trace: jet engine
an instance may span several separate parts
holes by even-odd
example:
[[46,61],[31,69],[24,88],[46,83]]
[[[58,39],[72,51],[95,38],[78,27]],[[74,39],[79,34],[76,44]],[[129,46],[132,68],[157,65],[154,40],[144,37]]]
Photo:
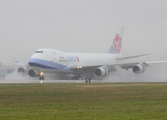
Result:
[[108,71],[106,68],[102,67],[97,67],[99,68],[95,69],[95,74],[100,77],[103,77],[107,75]]
[[29,76],[34,77],[39,77],[39,73],[36,71],[32,69],[28,71]]
[[136,74],[141,74],[145,72],[146,70],[146,66],[142,64],[138,64],[132,68],[132,71]]
[[26,67],[19,67],[17,71],[18,71],[19,74],[26,74],[28,72],[28,68]]

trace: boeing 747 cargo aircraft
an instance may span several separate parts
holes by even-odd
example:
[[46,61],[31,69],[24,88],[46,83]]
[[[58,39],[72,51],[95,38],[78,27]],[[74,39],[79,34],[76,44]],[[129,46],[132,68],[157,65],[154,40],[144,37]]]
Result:
[[121,46],[124,27],[120,27],[107,51],[104,53],[75,53],[65,52],[53,49],[47,49],[45,48],[39,49],[33,54],[28,63],[29,65],[18,68],[18,72],[21,73],[26,73],[26,70],[30,77],[39,77],[40,80],[45,80],[44,73],[57,73],[72,74],[74,75],[73,79],[79,79],[79,78],[84,76],[86,81],[86,83],[90,83],[92,78],[92,76],[97,75],[95,76],[102,77],[107,76],[109,72],[117,71],[115,67],[118,66],[123,69],[127,70],[132,69],[132,71],[136,74],[141,74],[145,72],[149,64],[160,63],[167,62],[165,61],[145,62],[124,62],[125,59],[129,59],[143,56],[148,54],[125,57],[121,57]]

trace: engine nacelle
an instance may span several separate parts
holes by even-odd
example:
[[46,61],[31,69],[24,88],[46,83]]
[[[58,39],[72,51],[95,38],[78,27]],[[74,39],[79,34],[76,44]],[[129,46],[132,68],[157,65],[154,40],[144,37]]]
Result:
[[103,77],[107,75],[108,71],[106,68],[102,67],[98,67],[95,71],[95,74],[100,77]]
[[28,68],[26,67],[19,67],[17,71],[18,71],[19,74],[27,74],[28,70]]
[[36,71],[32,69],[28,71],[29,76],[34,77],[39,77],[40,73],[39,75],[39,72]]
[[132,71],[136,74],[141,74],[145,72],[146,70],[146,69],[145,65],[141,64],[138,64],[132,68]]

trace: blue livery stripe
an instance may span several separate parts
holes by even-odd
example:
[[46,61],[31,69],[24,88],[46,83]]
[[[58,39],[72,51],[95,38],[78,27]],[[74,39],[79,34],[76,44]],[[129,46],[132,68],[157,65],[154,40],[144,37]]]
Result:
[[28,63],[29,63],[30,66],[39,67],[39,68],[48,69],[65,69],[63,68],[68,69],[69,69],[71,68],[64,65],[49,61],[35,58],[30,58]]

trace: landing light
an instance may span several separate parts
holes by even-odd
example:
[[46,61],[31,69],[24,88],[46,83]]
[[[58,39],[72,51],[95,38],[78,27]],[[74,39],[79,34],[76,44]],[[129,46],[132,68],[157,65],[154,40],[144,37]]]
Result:
[[82,66],[78,66],[77,68],[80,69],[78,68],[82,68]]
[[41,72],[40,74],[42,77],[43,73],[43,72]]

